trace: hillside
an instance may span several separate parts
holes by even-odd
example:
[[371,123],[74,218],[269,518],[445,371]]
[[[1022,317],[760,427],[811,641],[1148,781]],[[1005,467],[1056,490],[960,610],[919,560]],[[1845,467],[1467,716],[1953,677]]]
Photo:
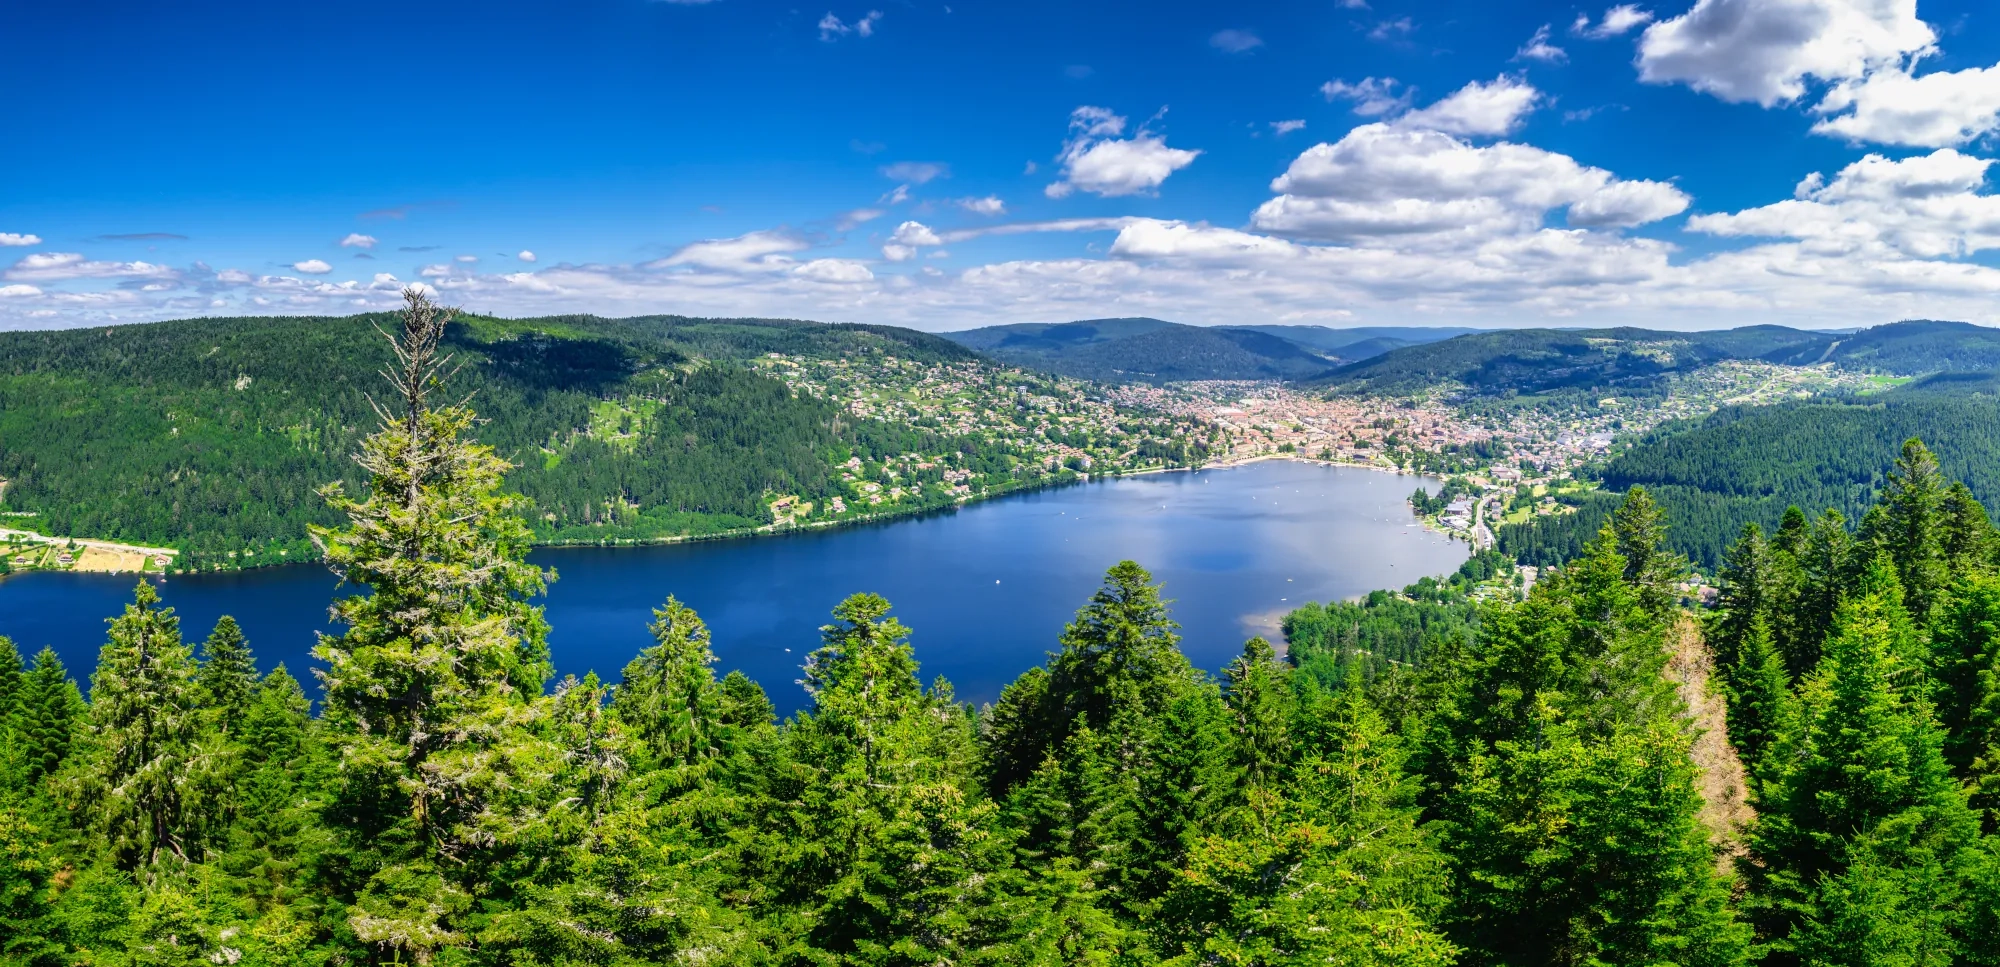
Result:
[[1500,548],[1530,564],[1552,564],[1574,555],[1596,532],[1623,490],[1639,484],[1652,493],[1676,523],[1670,538],[1676,548],[1707,568],[1716,566],[1744,523],[1754,522],[1769,531],[1793,504],[1814,516],[1831,507],[1853,521],[1873,502],[1884,481],[1884,469],[1906,439],[1919,436],[1932,447],[1946,473],[1965,483],[1986,507],[2000,507],[2000,396],[1905,389],[1883,395],[1882,402],[1818,403],[1724,409],[1695,425],[1661,432],[1611,460],[1601,475],[1605,491],[1584,497],[1577,513],[1538,518],[1499,529]]
[[1165,382],[1211,379],[1303,379],[1321,374],[1336,364],[1332,359],[1289,339],[1258,330],[1189,326],[1154,319],[1134,318],[1093,320],[1056,324],[1018,324],[946,333],[944,337],[999,360],[1016,365],[1079,378],[1110,382]]
[[1417,392],[1443,382],[1459,383],[1473,396],[1528,395],[1566,390],[1648,387],[1669,373],[1690,371],[1728,359],[1756,358],[1780,351],[1796,351],[1805,346],[1823,346],[1830,337],[1773,325],[1714,332],[1672,333],[1630,328],[1561,330],[1530,329],[1478,332],[1424,345],[1400,348],[1371,359],[1337,368],[1316,381],[1336,392],[1390,394]]
[[[447,347],[464,367],[456,385],[469,392],[483,419],[477,435],[516,467],[508,484],[534,500],[540,538],[572,540],[700,534],[767,522],[771,498],[794,494],[828,516],[831,498],[845,496],[860,508],[862,483],[916,506],[951,502],[947,470],[973,492],[1019,486],[1047,473],[1034,425],[920,428],[918,421],[856,418],[833,399],[798,391],[746,364],[771,356],[853,362],[859,370],[901,374],[909,367],[956,367],[967,392],[1002,394],[1010,413],[1022,380],[985,385],[1000,372],[957,343],[909,330],[778,321],[646,317],[612,320],[585,316],[521,320],[469,317],[449,331]],[[368,404],[390,355],[375,327],[387,317],[202,319],[108,328],[0,334],[0,480],[8,481],[0,511],[37,515],[12,522],[49,534],[179,546],[185,566],[291,558],[306,553],[305,526],[330,520],[316,489],[331,481],[362,482],[349,454],[374,418]],[[1132,442],[1091,439],[1106,454]]]
[[1250,325],[1227,327],[1236,330],[1259,332],[1279,337],[1308,348],[1321,351],[1346,363],[1358,362],[1395,349],[1432,343],[1481,330],[1461,327],[1359,327],[1342,329],[1320,326],[1290,325]]
[[1625,393],[1652,388],[1664,376],[1731,359],[1759,360],[1790,365],[1810,365],[1829,362],[1846,369],[1912,376],[1947,371],[2000,369],[2000,329],[1953,322],[1905,321],[1849,333],[1806,331],[1777,326],[1754,326],[1702,332],[1668,332],[1629,328],[1560,330],[1532,329],[1479,332],[1418,346],[1403,347],[1329,372],[1315,382],[1339,393],[1414,393],[1446,381],[1463,385],[1468,395],[1490,397],[1576,391],[1618,390]]

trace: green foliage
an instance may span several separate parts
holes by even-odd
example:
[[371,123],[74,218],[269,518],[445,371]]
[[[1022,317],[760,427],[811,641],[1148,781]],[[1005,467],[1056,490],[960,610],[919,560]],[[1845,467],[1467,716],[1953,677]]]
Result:
[[1220,379],[1249,380],[1314,378],[1332,367],[1331,360],[1279,333],[1248,328],[1188,326],[1151,319],[1104,319],[1055,324],[1010,324],[950,333],[945,337],[997,358],[1022,366],[1085,379],[1114,382],[1164,382]]

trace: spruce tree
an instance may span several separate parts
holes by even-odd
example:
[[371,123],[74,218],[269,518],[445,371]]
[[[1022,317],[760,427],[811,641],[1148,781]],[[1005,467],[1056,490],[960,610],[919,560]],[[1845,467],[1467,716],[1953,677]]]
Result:
[[1927,700],[1921,653],[1912,653],[1910,624],[1892,566],[1885,559],[1859,593],[1841,605],[1821,668],[1803,688],[1801,736],[1783,774],[1760,790],[1744,873],[1751,887],[1746,906],[1776,964],[1947,962],[1955,946],[1953,924],[1935,914],[1954,909],[1963,884],[1955,873],[1978,838],[1977,823],[1943,758],[1943,738]]
[[258,682],[254,659],[239,626],[233,617],[225,615],[219,619],[212,632],[203,644],[197,679],[200,699],[205,709],[213,713],[223,731],[229,731],[231,725],[247,708]]
[[1278,662],[1270,643],[1260,636],[1247,640],[1242,654],[1227,667],[1226,700],[1232,717],[1236,764],[1241,780],[1247,787],[1270,789],[1281,783],[1292,758],[1289,724],[1294,715],[1295,695],[1289,683],[1290,669]]
[[1916,437],[1905,442],[1878,500],[1879,513],[1865,517],[1860,540],[1873,546],[1871,553],[1886,552],[1893,561],[1906,597],[1904,605],[1919,624],[1928,621],[1934,608],[1940,605],[1950,574],[1946,543],[1948,534],[1948,486],[1932,452]]
[[1677,600],[1679,593],[1676,586],[1686,571],[1686,561],[1670,550],[1667,544],[1667,522],[1664,514],[1642,486],[1633,486],[1612,516],[1610,524],[1615,536],[1617,554],[1624,560],[1623,578],[1637,591],[1640,606],[1654,615],[1664,615]]
[[722,700],[712,667],[715,660],[707,628],[696,612],[670,596],[664,606],[653,611],[655,620],[649,627],[656,644],[643,650],[626,668],[615,694],[614,711],[626,728],[638,739],[652,766],[685,772],[721,754],[723,745]]
[[367,586],[370,592],[339,598],[332,613],[348,630],[319,640],[325,719],[340,762],[339,787],[327,815],[353,859],[340,890],[357,892],[348,921],[356,938],[389,956],[426,958],[469,941],[463,918],[474,910],[473,892],[495,885],[482,871],[518,832],[539,826],[511,821],[510,812],[531,807],[550,773],[543,760],[552,753],[532,729],[549,668],[542,611],[528,602],[543,590],[545,574],[525,561],[531,534],[519,514],[527,501],[499,491],[507,463],[465,436],[475,421],[470,408],[438,401],[454,365],[439,349],[453,315],[411,288],[390,344],[397,361],[387,375],[397,397],[393,404],[375,406],[382,426],[362,444],[356,460],[371,477],[366,497],[351,497],[336,482],[321,493],[348,522],[341,528],[313,527],[310,535],[342,582]]
[[1718,612],[1708,636],[1718,665],[1725,673],[1736,665],[1754,622],[1764,621],[1768,626],[1775,612],[1776,583],[1771,550],[1756,523],[1746,523],[1737,542],[1730,547],[1719,577]]
[[791,960],[915,966],[993,957],[1007,930],[989,916],[999,900],[995,873],[1006,865],[1006,843],[997,833],[996,808],[979,794],[973,774],[972,719],[943,686],[927,690],[920,685],[905,626],[889,615],[889,603],[875,594],[857,594],[840,603],[807,665],[805,683],[813,706],[792,721],[784,734],[786,770],[780,797],[768,805],[752,864],[763,869],[761,880],[785,929],[779,945]]
[[85,805],[113,860],[123,869],[131,870],[198,855],[197,828],[206,816],[191,796],[213,761],[195,749],[200,736],[194,660],[182,639],[173,609],[161,607],[156,589],[141,580],[123,615],[113,620],[93,676],[85,734],[88,749],[68,782],[72,803]]
[[2000,704],[2000,577],[1990,573],[1973,573],[1955,582],[1931,629],[1931,672],[1936,681],[1936,715],[1946,736],[1946,759],[1962,775],[2000,739]]
[[1754,781],[1767,777],[1770,769],[1782,767],[1766,760],[1783,755],[1780,746],[1797,733],[1797,709],[1784,661],[1773,640],[1767,623],[1761,616],[1752,622],[1735,664],[1720,671],[1721,684],[1725,690],[1729,738]]
[[45,647],[36,657],[25,679],[15,715],[15,738],[20,743],[26,782],[34,783],[56,772],[69,753],[86,706],[74,682],[70,680],[60,659],[52,649]]
[[1845,519],[1838,511],[1829,508],[1814,522],[1800,563],[1800,593],[1788,602],[1791,619],[1787,624],[1788,633],[1781,641],[1790,675],[1796,681],[1812,671],[1818,664],[1823,643],[1830,634],[1838,605],[1853,577],[1855,552]]
[[5,736],[5,729],[11,721],[26,683],[26,675],[24,663],[12,639],[0,634],[0,738]]
[[1996,531],[1990,516],[1964,483],[1955,480],[1948,489],[1943,500],[1944,531],[1943,548],[1947,570],[1954,579],[1977,572],[1991,570],[2000,565],[2000,531]]

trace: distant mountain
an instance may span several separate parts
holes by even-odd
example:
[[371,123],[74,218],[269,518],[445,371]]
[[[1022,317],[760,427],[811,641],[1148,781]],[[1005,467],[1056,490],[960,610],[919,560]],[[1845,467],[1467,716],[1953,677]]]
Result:
[[1803,330],[1767,325],[1703,332],[1668,332],[1629,328],[1560,330],[1532,329],[1478,332],[1420,346],[1404,347],[1332,371],[1314,382],[1344,392],[1406,393],[1445,381],[1463,382],[1475,395],[1548,392],[1569,389],[1646,386],[1667,373],[1690,370],[1728,359],[1756,359],[1798,366],[1831,362],[1844,368],[1905,375],[2000,370],[2000,330],[1957,322],[1906,321],[1848,333]]
[[[1014,324],[941,334],[966,347],[1006,363],[1081,378],[1105,381],[1165,382],[1210,379],[1305,379],[1323,374],[1340,361],[1293,340],[1257,328],[1197,327],[1146,318],[1119,318],[1052,324]],[[1310,329],[1318,327],[1268,327]]]
[[1462,327],[1375,327],[1335,328],[1319,326],[1284,325],[1227,326],[1231,329],[1259,332],[1279,337],[1309,348],[1322,351],[1347,363],[1358,362],[1398,348],[1432,343],[1481,330]]
[[2000,329],[1960,322],[1911,320],[1873,327],[1850,334],[1825,333],[1828,343],[1815,353],[1812,346],[1800,347],[1796,352],[1770,355],[1771,361],[1800,364],[1831,360],[1843,367],[1908,375],[2000,369]]

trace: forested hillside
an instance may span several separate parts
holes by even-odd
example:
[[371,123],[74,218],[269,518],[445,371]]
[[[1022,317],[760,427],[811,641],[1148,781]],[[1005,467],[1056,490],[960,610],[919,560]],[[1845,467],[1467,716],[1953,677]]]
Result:
[[1722,409],[1693,428],[1667,428],[1611,460],[1601,474],[1606,491],[1570,499],[1577,512],[1536,518],[1498,530],[1499,546],[1528,564],[1554,564],[1575,555],[1593,535],[1627,488],[1643,485],[1676,521],[1673,547],[1710,571],[1721,563],[1725,550],[1747,522],[1773,530],[1791,505],[1815,515],[1832,508],[1849,521],[1857,520],[1882,485],[1884,468],[1907,438],[1936,441],[1936,455],[1948,474],[1964,482],[1974,496],[1989,507],[2000,500],[2000,398],[1975,394],[1942,394],[1918,388],[1886,394],[1879,403],[1816,403]]
[[[829,498],[846,493],[834,465],[854,458],[873,468],[896,455],[919,454],[975,476],[980,487],[1006,489],[1044,471],[1038,460],[1018,473],[1024,454],[979,434],[949,435],[904,424],[850,417],[835,402],[797,393],[739,363],[771,353],[834,359],[964,362],[978,357],[955,343],[910,330],[759,320],[564,317],[510,321],[473,317],[453,325],[444,344],[462,367],[457,383],[481,408],[481,436],[516,468],[509,482],[536,503],[531,522],[542,540],[638,538],[711,532],[765,523],[773,495],[794,495],[826,512]],[[45,533],[178,546],[182,568],[296,559],[309,551],[305,528],[333,520],[314,491],[330,481],[361,482],[350,454],[373,418],[367,396],[389,355],[374,327],[388,317],[191,320],[104,329],[0,334],[0,480],[6,480],[4,509],[37,514],[26,522]],[[949,488],[935,487],[920,500],[949,504]]]
[[[329,499],[340,521],[315,531],[329,564],[367,592],[339,600],[343,633],[317,648],[326,701],[316,712],[285,668],[259,674],[250,645],[226,618],[198,646],[146,583],[109,629],[86,699],[50,650],[25,667],[8,641],[0,652],[0,956],[23,967],[136,965],[869,965],[1358,965],[1515,967],[1990,964],[2000,959],[2000,838],[1992,833],[2000,727],[2000,540],[1982,512],[1968,515],[1921,443],[1906,445],[1859,533],[1833,525],[1746,533],[1732,551],[1719,612],[1691,614],[1678,593],[1685,566],[1664,543],[1672,524],[1637,490],[1587,547],[1527,595],[1419,633],[1399,661],[1356,675],[1358,655],[1321,671],[1283,663],[1256,637],[1218,680],[1188,664],[1162,590],[1136,562],[1116,564],[1041,666],[1025,671],[990,708],[972,709],[920,674],[919,644],[950,641],[950,628],[904,628],[883,598],[859,592],[837,606],[803,672],[811,706],[780,723],[756,682],[718,673],[701,617],[669,595],[654,613],[653,639],[612,684],[593,676],[551,683],[538,571],[524,561],[528,528],[439,363],[434,319],[415,301],[384,420],[358,446],[369,479]],[[1721,694],[1729,741],[1701,745],[1689,706]],[[1352,649],[1348,611],[1320,609],[1320,640]]]
[[1029,368],[1098,381],[1163,383],[1177,381],[1220,379],[1243,380],[1301,379],[1321,374],[1334,364],[1328,358],[1282,336],[1252,329],[1189,326],[1150,319],[1106,319],[1057,324],[1019,324],[947,333],[946,337],[998,359]]

